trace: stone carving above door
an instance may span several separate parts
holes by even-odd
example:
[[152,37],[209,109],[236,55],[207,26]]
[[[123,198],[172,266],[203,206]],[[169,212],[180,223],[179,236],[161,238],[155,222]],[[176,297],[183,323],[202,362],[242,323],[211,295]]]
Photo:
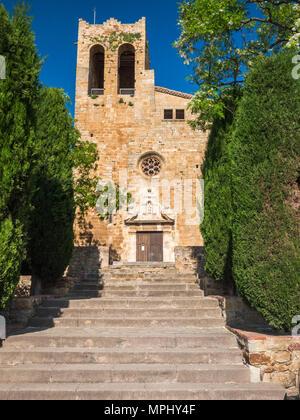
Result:
[[141,202],[140,208],[135,208],[133,213],[124,223],[128,225],[133,224],[139,224],[137,225],[146,224],[175,224],[175,220],[168,216],[166,209],[162,209],[158,199],[158,195],[152,189],[148,189]]

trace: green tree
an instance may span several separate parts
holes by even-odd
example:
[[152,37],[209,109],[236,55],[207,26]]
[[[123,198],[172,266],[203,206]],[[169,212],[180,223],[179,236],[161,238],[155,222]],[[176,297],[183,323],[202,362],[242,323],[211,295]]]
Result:
[[68,99],[60,90],[49,88],[42,89],[39,80],[41,62],[37,54],[31,27],[31,19],[28,15],[28,8],[22,3],[15,8],[12,19],[0,3],[0,54],[5,57],[7,66],[6,80],[0,80],[0,275],[0,309],[5,307],[12,295],[19,279],[21,265],[25,257],[32,268],[33,278],[32,293],[38,293],[41,285],[53,283],[61,277],[71,258],[73,246],[73,226],[76,208],[81,218],[91,207],[95,207],[98,195],[96,190],[98,179],[94,174],[98,157],[96,145],[80,140],[80,135],[73,125],[73,121],[66,107]]
[[35,148],[37,159],[35,166],[35,192],[32,200],[33,208],[29,231],[28,253],[27,258],[32,270],[32,294],[40,294],[41,285],[45,286],[53,283],[62,276],[72,256],[74,235],[73,234],[73,226],[75,214],[75,208],[73,186],[73,165],[72,146],[78,141],[78,133],[73,124],[73,120],[66,107],[68,100],[61,90],[53,88],[43,88],[40,93],[37,109]]
[[300,185],[300,82],[292,77],[292,58],[295,52],[289,51],[271,57],[261,58],[256,61],[247,79],[245,93],[238,113],[237,126],[232,146],[233,232],[233,270],[235,282],[240,293],[251,305],[261,312],[265,319],[275,328],[289,330],[292,325],[292,318],[300,313],[300,209],[299,205]]
[[67,108],[70,99],[61,90],[53,88],[44,88],[40,94],[37,110],[36,133],[36,153],[38,157],[35,170],[35,181],[36,189],[33,199],[34,210],[32,214],[29,234],[28,261],[31,267],[33,276],[32,289],[32,294],[39,294],[42,287],[52,285],[61,278],[69,263],[72,256],[74,240],[73,226],[76,212],[79,218],[83,218],[90,208],[95,208],[98,195],[97,188],[98,177],[94,175],[97,168],[98,152],[94,143],[80,141],[80,134],[74,126],[74,122]]
[[234,121],[233,116],[237,107],[241,94],[240,89],[236,89],[231,94],[226,103],[226,107],[224,117],[216,117],[209,136],[207,149],[204,162],[202,169],[203,176],[205,180],[205,207],[204,220],[201,226],[201,231],[204,241],[205,246],[206,264],[205,268],[207,273],[216,280],[225,282],[229,285],[233,283],[232,272],[232,197],[231,180],[232,170],[231,153],[230,151],[234,128]]
[[187,64],[192,62],[194,66],[192,80],[200,87],[191,103],[191,110],[197,117],[192,124],[195,127],[199,125],[203,128],[209,128],[215,117],[224,116],[224,106],[228,92],[228,87],[235,87],[244,83],[244,77],[249,69],[254,58],[259,55],[268,55],[271,51],[276,52],[286,46],[291,46],[298,43],[300,34],[300,1],[276,0],[267,1],[253,0],[192,0],[183,2],[180,6],[180,19],[181,35],[175,44]]
[[9,16],[3,5],[0,3],[0,54],[6,58],[6,80],[0,80],[0,255],[0,307],[3,308],[9,300],[19,279],[21,263],[24,257],[31,204],[33,176],[34,148],[35,104],[39,89],[39,73],[41,65],[34,42],[34,36],[31,29],[31,19],[27,14],[27,9],[22,3],[14,9],[12,20]]

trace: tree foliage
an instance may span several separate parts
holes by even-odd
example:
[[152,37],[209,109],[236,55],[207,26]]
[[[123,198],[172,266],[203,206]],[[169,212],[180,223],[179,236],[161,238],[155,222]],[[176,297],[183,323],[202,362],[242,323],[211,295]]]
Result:
[[39,73],[41,65],[34,42],[34,36],[31,29],[31,20],[27,14],[27,9],[22,3],[14,9],[12,20],[9,16],[3,5],[0,3],[0,54],[6,58],[6,80],[0,80],[0,249],[1,253],[0,262],[0,304],[2,308],[11,297],[19,277],[21,263],[24,257],[27,240],[27,232],[30,214],[33,187],[34,139],[35,113],[34,106],[39,90]]
[[0,3],[0,55],[6,59],[6,80],[0,80],[0,309],[3,309],[13,294],[15,287],[19,280],[21,265],[25,258],[30,264],[34,277],[39,279],[42,283],[53,282],[60,278],[68,264],[72,254],[73,244],[73,223],[76,207],[81,215],[91,207],[95,207],[97,196],[96,188],[98,179],[93,176],[98,155],[95,145],[80,140],[80,135],[73,125],[73,120],[67,110],[67,99],[61,90],[42,87],[38,79],[42,63],[37,53],[27,7],[22,3],[15,7],[12,18]]
[[81,140],[78,132],[78,134],[72,146],[72,157],[74,172],[74,195],[75,205],[78,215],[78,217],[81,221],[87,213],[89,209],[96,207],[97,200],[99,196],[97,189],[99,178],[96,174],[98,157],[98,153],[96,144],[91,142]]
[[20,273],[20,269],[24,256],[24,241],[23,226],[17,221],[12,220],[11,215],[1,222],[0,237],[0,310],[4,310],[14,292]]
[[232,167],[230,150],[234,128],[234,122],[233,115],[238,104],[241,94],[240,89],[235,89],[231,94],[231,99],[226,104],[225,117],[221,117],[215,118],[209,138],[202,171],[205,182],[205,209],[204,220],[201,226],[201,232],[203,236],[205,246],[206,264],[206,272],[215,279],[219,281],[224,281],[230,284],[233,282],[232,275],[232,201],[231,178]]
[[245,75],[248,71],[254,58],[259,55],[267,55],[271,52],[277,52],[285,46],[293,46],[298,43],[300,34],[300,1],[276,0],[267,1],[253,0],[193,0],[183,2],[180,6],[180,19],[181,35],[175,44],[186,64],[193,63],[193,74],[190,78],[200,87],[191,103],[191,111],[199,117],[191,124],[195,127],[199,125],[203,128],[209,128],[215,116],[224,116],[224,107],[228,93],[228,87],[236,86],[243,84]]
[[34,280],[33,291],[40,280],[43,285],[54,282],[63,275],[72,255],[74,238],[73,231],[73,226],[75,214],[75,209],[73,189],[73,160],[71,147],[78,140],[78,135],[73,125],[73,121],[67,110],[66,105],[68,100],[60,89],[49,88],[42,88],[38,102],[35,135],[35,151],[38,158],[34,166],[35,182],[35,190],[32,201],[33,209],[30,222],[28,252],[27,258],[31,267]]
[[254,307],[260,311],[268,322],[276,328],[289,330],[292,325],[292,318],[300,313],[300,209],[299,204],[300,188],[300,81],[291,77],[293,51],[257,60],[247,79],[245,92],[238,115],[237,126],[232,146],[233,232],[233,271],[236,284],[241,295]]
[[35,179],[36,189],[33,199],[33,205],[34,209],[32,214],[29,234],[30,240],[28,251],[28,260],[31,266],[34,278],[33,293],[38,293],[40,284],[43,286],[55,283],[63,274],[70,261],[73,251],[74,237],[73,228],[76,209],[82,218],[89,208],[95,208],[97,196],[96,186],[98,178],[90,174],[96,170],[98,155],[95,144],[80,141],[80,134],[73,124],[73,120],[67,109],[69,99],[61,90],[53,88],[44,88],[40,94],[37,109],[36,134],[36,153],[38,157],[35,167]]

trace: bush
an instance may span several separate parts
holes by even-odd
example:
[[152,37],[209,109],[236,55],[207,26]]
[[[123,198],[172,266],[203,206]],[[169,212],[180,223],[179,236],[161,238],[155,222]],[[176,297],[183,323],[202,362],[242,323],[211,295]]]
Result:
[[292,57],[295,53],[289,51],[270,57],[258,59],[248,77],[244,95],[238,115],[237,126],[232,145],[233,168],[232,177],[233,205],[233,270],[235,282],[240,293],[253,307],[260,311],[269,324],[278,329],[290,330],[292,323],[292,318],[300,313],[300,227],[299,204],[300,144],[300,81],[292,79]]

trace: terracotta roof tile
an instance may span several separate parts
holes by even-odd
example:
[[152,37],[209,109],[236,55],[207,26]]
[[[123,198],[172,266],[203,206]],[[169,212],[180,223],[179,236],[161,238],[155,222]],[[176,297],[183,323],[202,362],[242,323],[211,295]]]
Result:
[[176,91],[161,87],[156,86],[155,89],[156,92],[164,93],[167,94],[183,98],[187,99],[191,99],[193,96],[193,95]]

